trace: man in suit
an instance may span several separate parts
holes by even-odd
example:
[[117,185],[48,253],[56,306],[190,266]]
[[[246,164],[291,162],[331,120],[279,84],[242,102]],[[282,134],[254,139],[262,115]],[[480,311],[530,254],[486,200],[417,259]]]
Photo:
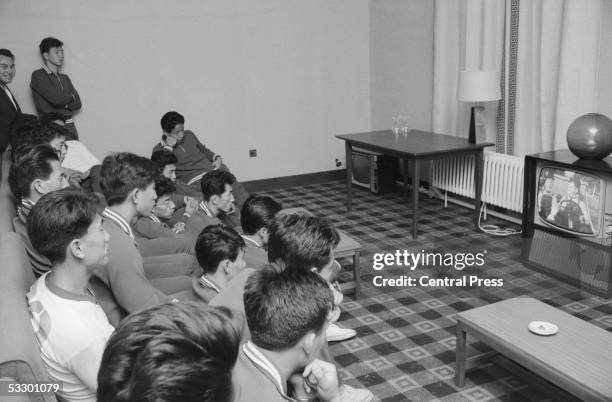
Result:
[[0,49],[0,88],[3,90],[0,90],[0,153],[3,153],[9,143],[9,136],[12,123],[21,112],[21,110],[17,101],[7,86],[12,82],[16,71],[15,68],[15,57],[11,51],[7,49]]

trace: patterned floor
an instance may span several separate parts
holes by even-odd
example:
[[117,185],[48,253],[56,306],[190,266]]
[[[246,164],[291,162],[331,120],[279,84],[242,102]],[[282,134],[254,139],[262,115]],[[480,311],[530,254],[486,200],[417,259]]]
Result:
[[[471,221],[473,211],[454,205],[444,208],[443,202],[421,195],[420,202],[419,240],[414,241],[410,235],[411,225],[410,211],[398,193],[375,195],[359,188],[354,190],[353,212],[347,213],[345,206],[345,183],[337,182],[278,190],[267,193],[288,207],[302,206],[314,213],[327,217],[362,244],[361,277],[363,281],[363,295],[358,301],[345,296],[340,324],[357,330],[358,336],[353,340],[331,344],[331,351],[336,358],[344,381],[355,386],[368,388],[382,401],[535,401],[560,399],[545,395],[535,386],[529,385],[499,365],[490,363],[469,373],[464,388],[457,388],[453,382],[455,354],[455,321],[453,316],[458,312],[521,295],[532,296],[612,332],[612,303],[554,279],[527,269],[520,263],[520,237],[499,238],[473,231]],[[446,272],[439,268],[419,268],[420,273],[435,277],[476,273],[482,278],[504,278],[504,286],[499,288],[467,287],[461,288],[445,287],[375,288],[371,279],[382,272],[386,279],[407,274],[406,267],[385,268],[381,271],[372,270],[373,254],[378,253],[393,253],[397,250],[456,253],[460,252],[485,253],[485,266],[458,271],[450,267]],[[487,350],[486,346],[468,337],[468,353]],[[350,261],[342,261],[348,268]],[[563,400],[573,398],[561,395]],[[510,223],[498,222],[507,227]]]

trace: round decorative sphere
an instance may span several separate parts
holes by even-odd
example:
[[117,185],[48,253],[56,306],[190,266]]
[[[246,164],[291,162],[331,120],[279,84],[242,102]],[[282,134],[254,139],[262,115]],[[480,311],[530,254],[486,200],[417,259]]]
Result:
[[581,116],[572,122],[568,129],[567,134],[568,148],[577,156],[584,159],[598,160],[607,157],[612,151],[612,120],[603,114],[595,113],[590,113]]

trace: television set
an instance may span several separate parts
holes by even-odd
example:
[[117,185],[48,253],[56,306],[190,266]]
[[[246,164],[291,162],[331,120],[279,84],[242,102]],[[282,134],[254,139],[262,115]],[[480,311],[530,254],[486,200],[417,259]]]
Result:
[[351,156],[352,162],[352,184],[368,189],[373,193],[382,194],[393,190],[395,183],[396,166],[397,162],[395,158],[372,151],[353,147]]
[[534,222],[602,245],[611,245],[612,231],[612,181],[607,177],[579,169],[547,163],[543,161],[538,164],[536,187],[537,199]]
[[523,238],[521,254],[523,264],[533,269],[550,275],[577,286],[586,291],[610,298],[612,294],[612,158],[596,161],[579,159],[567,150],[560,150],[525,156],[523,207]]

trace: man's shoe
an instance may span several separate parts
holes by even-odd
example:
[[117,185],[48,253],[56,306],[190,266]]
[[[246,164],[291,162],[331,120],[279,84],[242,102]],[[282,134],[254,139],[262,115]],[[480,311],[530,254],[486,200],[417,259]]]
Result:
[[352,329],[347,328],[343,328],[336,324],[331,323],[328,327],[326,331],[326,337],[328,342],[339,341],[343,341],[352,338],[356,336],[356,331]]
[[368,402],[372,401],[374,397],[371,391],[364,389],[357,389],[345,384],[340,387],[340,402]]

